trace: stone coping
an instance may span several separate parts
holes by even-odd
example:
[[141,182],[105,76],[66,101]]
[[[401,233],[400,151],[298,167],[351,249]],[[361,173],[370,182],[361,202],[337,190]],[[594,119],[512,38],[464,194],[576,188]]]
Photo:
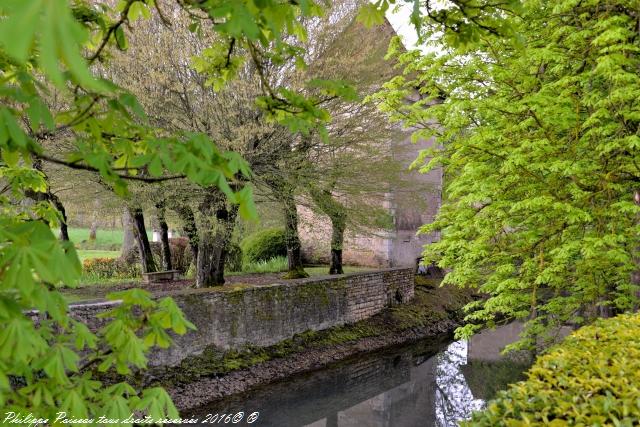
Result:
[[[228,293],[249,291],[263,289],[268,289],[276,287],[292,287],[317,282],[321,282],[343,280],[354,277],[365,277],[369,275],[374,276],[381,273],[407,271],[407,270],[414,271],[414,267],[392,267],[388,268],[347,273],[340,275],[324,275],[305,278],[293,279],[284,279],[280,282],[262,285],[256,284],[231,283],[214,287],[196,288],[188,288],[176,290],[160,291],[153,295],[153,297],[181,296],[186,295],[216,293]],[[69,304],[69,308],[92,306],[98,307],[101,303],[104,307],[120,304],[120,300],[93,299],[89,300],[76,301]]]

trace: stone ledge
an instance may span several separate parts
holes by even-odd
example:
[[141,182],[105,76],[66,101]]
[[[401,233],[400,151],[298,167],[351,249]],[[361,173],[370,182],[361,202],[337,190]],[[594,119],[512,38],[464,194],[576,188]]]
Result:
[[[400,294],[402,302],[408,302],[414,295],[414,274],[412,268],[392,268],[380,270],[291,280],[286,282],[267,285],[246,285],[199,289],[187,289],[166,293],[174,298],[187,317],[198,329],[183,336],[174,336],[174,343],[169,349],[153,351],[149,356],[150,366],[174,366],[188,356],[200,354],[206,348],[236,349],[246,345],[269,346],[300,333],[311,330],[320,330],[368,318],[388,306],[397,304],[396,295]],[[108,302],[77,303],[70,306],[71,315],[94,330],[105,324],[103,319],[99,319],[96,315],[118,304],[118,301]]]

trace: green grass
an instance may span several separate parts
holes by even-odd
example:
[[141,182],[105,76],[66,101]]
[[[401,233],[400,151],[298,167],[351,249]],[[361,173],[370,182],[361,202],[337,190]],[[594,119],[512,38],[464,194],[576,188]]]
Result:
[[[235,275],[261,273],[271,273],[286,272],[288,267],[287,258],[285,257],[276,257],[266,261],[261,261],[248,263],[244,263],[242,271],[238,272],[226,273],[231,276]],[[311,276],[317,276],[328,275],[329,269],[329,265],[319,265],[321,266],[305,267],[305,271]],[[361,272],[362,271],[373,270],[369,267],[351,266],[342,266],[345,273]]]
[[[305,267],[304,270],[311,276],[320,276],[329,274],[329,265],[323,265],[321,266]],[[366,271],[375,269],[371,267],[353,266],[343,266],[344,273],[350,273]]]
[[244,264],[241,272],[228,273],[231,275],[235,275],[254,273],[273,273],[286,271],[288,265],[286,257],[276,257],[266,261],[259,261],[247,263]]
[[77,252],[81,262],[82,262],[86,259],[99,258],[115,258],[120,255],[120,251],[104,250],[88,250],[78,249]]
[[[96,235],[96,241],[90,241],[89,238],[90,228],[80,228],[72,227],[68,229],[69,237],[76,247],[80,249],[91,250],[114,251],[119,251],[121,247],[124,233],[122,229],[98,229]],[[152,237],[152,234],[149,230],[147,233],[150,241]],[[53,230],[56,235],[60,232],[57,230]]]

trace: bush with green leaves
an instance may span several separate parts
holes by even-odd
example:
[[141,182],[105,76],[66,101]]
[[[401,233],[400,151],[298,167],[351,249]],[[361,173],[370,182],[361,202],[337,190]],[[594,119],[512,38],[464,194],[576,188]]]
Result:
[[235,242],[233,241],[228,244],[225,261],[225,268],[232,272],[237,272],[242,270],[243,256],[243,252],[241,247]]
[[513,41],[486,34],[470,48],[448,49],[435,30],[424,34],[440,46],[428,53],[404,50],[397,39],[390,50],[404,68],[403,74],[393,78],[376,98],[395,120],[414,131],[413,140],[436,138],[438,142],[421,152],[414,165],[425,173],[441,166],[446,177],[442,204],[434,221],[420,229],[426,233],[440,232],[441,238],[425,247],[425,262],[436,262],[448,272],[443,282],[479,290],[486,298],[467,305],[467,324],[457,330],[457,337],[464,338],[507,317],[526,322],[523,337],[513,348],[532,348],[542,340],[553,343],[553,331],[564,324],[588,324],[604,313],[620,313],[637,308],[640,288],[637,278],[639,252],[640,178],[640,113],[640,74],[629,71],[640,69],[640,41],[638,37],[637,4],[634,0],[590,1],[559,0],[555,1],[525,0],[519,13],[504,15],[520,36]]
[[579,329],[539,358],[527,374],[528,379],[510,386],[508,390],[500,392],[495,400],[489,402],[485,411],[474,413],[470,421],[464,422],[463,426],[481,427],[538,425],[563,426],[570,425],[597,426],[612,425],[630,427],[640,425],[640,315],[635,314],[600,320],[592,325]]
[[84,260],[82,265],[83,275],[95,278],[124,278],[139,277],[141,272],[138,264],[129,264],[118,258],[90,258]]
[[287,255],[285,232],[282,228],[271,228],[256,232],[243,240],[241,245],[244,258],[244,263],[250,263],[270,260],[270,259]]

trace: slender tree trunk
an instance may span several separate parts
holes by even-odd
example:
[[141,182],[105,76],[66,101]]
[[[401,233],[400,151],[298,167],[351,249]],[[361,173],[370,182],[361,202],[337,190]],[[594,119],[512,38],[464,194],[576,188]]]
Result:
[[91,225],[89,235],[89,240],[95,241],[97,237],[97,229],[98,225],[97,220],[97,214],[94,214]]
[[162,261],[162,269],[165,271],[172,270],[171,253],[169,240],[168,233],[168,226],[166,222],[164,205],[161,203],[156,204],[157,212],[157,219],[159,224],[160,230],[161,253]]
[[125,207],[123,211],[122,217],[123,237],[123,241],[120,255],[120,259],[128,263],[133,261],[135,257],[136,246],[136,242],[134,230],[133,220],[129,209]]
[[140,254],[140,259],[143,272],[154,272],[157,270],[149,242],[144,221],[144,215],[141,208],[138,207],[131,209],[131,214],[134,227],[134,234]]
[[60,240],[67,241],[69,240],[66,212],[65,207],[58,197],[58,196],[51,192],[51,189],[49,185],[48,176],[44,173],[43,164],[41,159],[37,159],[32,162],[32,167],[43,174],[46,184],[46,192],[43,193],[30,191],[26,193],[28,197],[37,202],[44,201],[50,201],[59,212],[62,218],[60,226],[60,232],[59,236]]
[[195,216],[192,210],[189,206],[185,205],[181,205],[173,209],[178,215],[182,223],[182,229],[188,239],[190,248],[192,252],[194,263],[197,259],[198,255],[198,228],[196,224]]
[[196,267],[196,287],[210,287],[225,284],[224,267],[227,248],[234,228],[237,215],[237,207],[227,208],[224,196],[217,192],[206,197],[200,207],[202,218],[198,243],[198,253]]
[[230,205],[232,206],[222,212],[217,212],[217,219],[222,222],[224,236],[223,237],[223,243],[220,256],[218,259],[217,277],[221,284],[225,282],[224,275],[225,265],[231,239],[235,227],[238,210],[238,205]]
[[62,218],[60,225],[60,230],[59,239],[65,241],[69,241],[68,227],[67,222],[68,218],[67,217],[65,208],[63,204],[57,196],[49,191],[48,196],[49,199],[60,213]]
[[291,192],[285,192],[282,194],[283,204],[283,210],[285,218],[285,238],[287,250],[288,267],[288,271],[284,277],[288,279],[301,278],[308,277],[308,275],[304,270],[301,253],[301,245],[298,232],[298,218],[295,200]]
[[331,254],[329,274],[343,274],[342,253],[344,242],[344,234],[346,227],[346,219],[347,215],[345,209],[334,197],[329,189],[321,190],[315,188],[311,188],[310,193],[314,202],[320,209],[324,213],[330,218],[332,225],[331,248]]
[[337,218],[332,217],[332,229],[331,252],[331,258],[329,274],[344,274],[342,262],[342,253],[344,241],[345,222],[346,222],[343,215],[337,215]]
[[98,211],[100,207],[100,204],[99,199],[96,198],[94,201],[94,209],[93,213],[91,227],[90,226],[89,240],[91,241],[95,241],[97,237],[98,219],[99,216]]

